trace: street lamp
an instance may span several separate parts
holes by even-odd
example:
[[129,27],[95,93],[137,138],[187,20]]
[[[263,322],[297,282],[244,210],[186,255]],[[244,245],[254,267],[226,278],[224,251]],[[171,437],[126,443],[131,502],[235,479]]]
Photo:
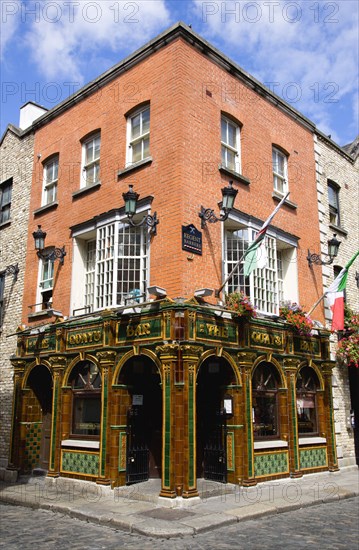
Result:
[[221,213],[219,217],[216,216],[213,209],[207,208],[201,206],[201,210],[198,214],[201,219],[201,229],[205,228],[207,222],[211,223],[215,223],[219,221],[223,222],[228,219],[229,214],[233,207],[238,190],[232,188],[233,181],[229,181],[228,187],[221,188],[222,198]]
[[137,206],[137,202],[140,195],[133,190],[133,185],[129,185],[129,190],[125,193],[122,194],[123,198],[125,202],[125,212],[127,215],[127,223],[134,227],[139,227],[146,223],[146,224],[150,229],[150,234],[157,235],[157,229],[156,227],[159,222],[157,218],[156,212],[154,212],[153,216],[149,214],[145,214],[140,222],[134,222],[132,217],[136,214]]
[[33,236],[35,243],[35,248],[37,252],[38,257],[46,261],[49,260],[54,262],[57,258],[60,262],[62,266],[66,255],[65,247],[59,248],[56,247],[52,250],[48,252],[44,252],[45,244],[45,240],[47,233],[42,230],[40,225],[38,225],[38,229],[33,232]]
[[338,254],[339,247],[341,243],[340,241],[336,239],[336,234],[334,234],[332,239],[328,240],[328,254],[325,254],[325,256],[329,257],[329,260],[325,261],[321,259],[320,255],[315,253],[311,253],[309,249],[308,250],[307,260],[310,268],[313,263],[319,265],[329,265],[333,263],[334,259]]

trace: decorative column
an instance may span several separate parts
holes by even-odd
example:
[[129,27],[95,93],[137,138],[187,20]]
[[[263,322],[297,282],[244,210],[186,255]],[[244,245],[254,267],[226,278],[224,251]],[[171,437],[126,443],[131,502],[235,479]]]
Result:
[[175,414],[172,389],[174,373],[178,358],[179,348],[179,344],[167,344],[165,345],[156,347],[156,352],[160,359],[162,364],[162,402],[163,406],[162,437],[162,481],[160,495],[161,497],[172,498],[176,498],[175,481],[176,472],[175,457],[174,436]]
[[183,483],[182,494],[183,498],[198,497],[196,463],[196,423],[197,419],[196,410],[196,378],[198,362],[200,356],[204,349],[199,346],[183,345],[181,348],[183,364],[184,384],[184,390],[182,407],[183,413],[183,423],[181,433],[183,434],[181,459],[183,470]]
[[242,372],[242,378],[244,393],[244,443],[243,447],[244,451],[243,460],[243,477],[242,484],[247,487],[256,485],[257,483],[255,478],[254,459],[253,421],[252,420],[252,368],[257,355],[252,352],[239,352],[237,355]]
[[58,477],[60,469],[61,437],[61,425],[62,401],[62,394],[61,390],[63,375],[66,365],[66,356],[57,356],[49,357],[53,379],[52,402],[51,433],[49,464],[48,477]]
[[11,360],[14,370],[14,381],[13,394],[12,415],[10,441],[10,448],[8,469],[20,469],[21,465],[19,462],[20,454],[20,427],[22,404],[22,394],[21,389],[23,376],[26,366],[26,362],[22,360]]
[[335,429],[333,404],[332,389],[332,371],[335,364],[334,362],[327,362],[322,365],[322,371],[325,385],[324,392],[325,417],[326,423],[327,453],[328,451],[328,465],[329,471],[334,472],[339,470],[336,449]]
[[99,468],[99,475],[95,483],[105,485],[110,485],[111,483],[109,476],[110,465],[106,463],[107,445],[110,433],[109,410],[109,406],[111,393],[110,378],[116,357],[116,351],[100,351],[95,355],[98,359],[101,371],[102,386],[101,405],[101,418],[100,445]]
[[290,477],[295,478],[302,477],[303,473],[300,471],[299,448],[297,413],[296,400],[296,376],[299,363],[299,359],[289,358],[284,360],[284,368],[287,380],[288,394],[288,418],[289,436],[288,440],[289,452],[289,465]]

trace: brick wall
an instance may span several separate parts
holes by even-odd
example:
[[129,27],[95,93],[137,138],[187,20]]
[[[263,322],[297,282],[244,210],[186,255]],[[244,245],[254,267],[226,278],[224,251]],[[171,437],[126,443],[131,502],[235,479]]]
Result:
[[[121,74],[118,78],[68,109],[37,131],[35,136],[33,189],[30,208],[29,249],[33,247],[31,232],[40,224],[47,233],[47,245],[66,246],[67,255],[61,268],[54,292],[54,305],[61,298],[60,310],[69,315],[72,250],[69,227],[89,219],[98,214],[123,205],[122,193],[132,184],[141,197],[153,195],[152,211],[156,210],[160,221],[158,232],[151,245],[151,282],[167,289],[168,295],[190,297],[195,289],[203,287],[217,288],[222,280],[222,258],[221,223],[213,224],[203,231],[203,255],[188,259],[188,253],[181,250],[181,225],[192,223],[199,227],[198,213],[201,205],[216,209],[221,196],[221,188],[231,179],[217,170],[221,160],[220,137],[220,112],[228,113],[242,125],[241,138],[243,175],[251,179],[250,187],[234,182],[239,191],[235,207],[264,221],[277,203],[272,198],[272,143],[281,146],[289,153],[289,177],[290,199],[298,208],[283,207],[275,219],[275,225],[299,237],[298,266],[300,302],[309,309],[321,293],[321,270],[309,271],[306,259],[307,248],[318,249],[320,244],[316,195],[313,138],[310,129],[295,120],[181,39],[177,39]],[[138,170],[127,172],[118,179],[117,172],[125,167],[126,147],[126,112],[145,101],[151,101],[150,149],[153,162]],[[101,188],[74,198],[72,194],[80,189],[81,138],[95,129],[101,129]],[[46,210],[34,216],[33,211],[41,206],[42,162],[53,153],[60,153],[60,169],[57,208]],[[26,269],[27,276],[24,296],[23,319],[27,322],[27,306],[36,302],[36,287],[38,264],[36,255],[28,254]],[[324,321],[323,310],[319,306],[316,317]]]
[[8,129],[0,146],[0,183],[13,178],[11,209],[11,223],[6,223],[0,226],[1,249],[0,260],[0,272],[10,265],[19,264],[19,273],[16,283],[11,275],[5,277],[4,305],[5,312],[2,326],[0,330],[0,403],[0,466],[6,466],[9,454],[12,405],[13,379],[13,370],[9,357],[16,352],[16,336],[6,336],[14,334],[21,322],[23,288],[29,209],[33,154],[33,134],[21,139],[12,131]]

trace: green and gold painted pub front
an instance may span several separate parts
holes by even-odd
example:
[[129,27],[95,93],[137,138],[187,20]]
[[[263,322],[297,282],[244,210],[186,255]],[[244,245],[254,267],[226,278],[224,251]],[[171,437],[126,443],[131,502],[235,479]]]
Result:
[[[161,478],[161,496],[190,498],[198,495],[198,479],[202,477],[247,486],[265,480],[288,476],[297,477],[309,472],[337,469],[331,390],[331,373],[334,363],[329,360],[329,334],[323,331],[312,337],[297,336],[285,322],[261,319],[244,320],[222,315],[224,310],[192,300],[177,302],[166,299],[142,307],[141,313],[125,314],[114,310],[64,320],[60,319],[35,331],[19,330],[16,357],[11,358],[15,371],[11,464],[25,472],[42,466],[50,477],[62,476],[89,480],[114,487],[142,480],[134,466],[140,455],[147,469],[147,477]],[[306,392],[298,393],[300,373],[316,380],[315,394]],[[298,414],[300,409],[315,414],[316,429],[308,428],[309,420]],[[222,452],[208,460],[211,441],[220,442]],[[272,419],[265,420],[263,404],[272,409]],[[267,384],[271,372],[276,385]]]

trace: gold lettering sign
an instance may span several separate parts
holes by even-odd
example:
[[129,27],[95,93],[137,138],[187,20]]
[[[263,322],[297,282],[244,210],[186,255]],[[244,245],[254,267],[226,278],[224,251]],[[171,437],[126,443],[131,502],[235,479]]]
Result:
[[50,338],[43,338],[34,337],[27,339],[26,348],[28,353],[30,353],[36,351],[46,350],[50,348]]
[[282,343],[282,338],[280,334],[269,333],[265,332],[257,331],[251,331],[251,341],[255,344],[263,346],[276,347],[281,347],[283,342]]
[[207,334],[210,336],[220,338],[228,338],[228,328],[224,326],[218,326],[213,324],[207,323],[202,323],[200,324],[199,325],[199,333],[203,334]]
[[150,335],[151,333],[151,327],[150,323],[141,323],[143,324],[131,325],[127,325],[126,332],[127,339],[128,338],[134,338],[139,336],[143,336]]
[[305,340],[301,340],[300,343],[300,351],[309,352],[314,353],[316,350],[315,342]]
[[78,333],[70,333],[68,336],[68,344],[71,346],[78,346],[90,344],[96,344],[101,342],[102,336],[102,330],[95,330],[91,331]]

